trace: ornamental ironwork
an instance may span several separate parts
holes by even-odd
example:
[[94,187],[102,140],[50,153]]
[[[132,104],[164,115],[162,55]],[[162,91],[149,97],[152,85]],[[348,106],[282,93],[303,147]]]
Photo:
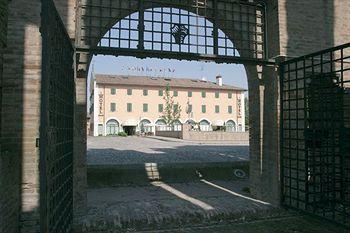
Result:
[[185,25],[181,24],[174,24],[172,27],[171,31],[176,43],[179,44],[183,44],[185,39],[188,35],[189,34],[189,30]]
[[106,0],[102,1],[92,0],[80,0],[78,7],[78,16],[81,20],[78,29],[78,40],[76,46],[78,53],[97,54],[122,56],[169,58],[191,60],[200,60],[231,63],[246,63],[251,62],[259,64],[264,64],[268,62],[266,51],[266,18],[265,14],[266,8],[264,1],[216,0],[187,1],[159,0]]

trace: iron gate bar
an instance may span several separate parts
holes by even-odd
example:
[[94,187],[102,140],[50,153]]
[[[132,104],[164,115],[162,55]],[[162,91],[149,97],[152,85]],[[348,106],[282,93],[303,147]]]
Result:
[[42,0],[42,16],[41,23],[42,45],[42,69],[41,92],[40,146],[40,232],[72,232],[73,214],[73,127],[74,105],[74,95],[75,89],[74,80],[73,59],[74,51],[69,36],[52,0]]
[[130,56],[143,59],[148,58],[173,59],[181,60],[198,61],[213,61],[217,63],[238,64],[266,65],[267,66],[275,66],[276,62],[272,59],[268,60],[260,59],[253,59],[237,57],[222,56],[212,55],[200,55],[192,53],[173,52],[149,51],[141,51],[125,49],[119,48],[121,49],[113,49],[113,50],[106,48],[92,48],[94,49],[86,48],[76,48],[76,51],[80,53],[88,53],[96,55],[102,55],[125,56]]
[[[117,54],[130,55],[125,52],[128,48],[131,54],[136,54],[135,50],[146,53],[150,51],[191,53],[192,58],[197,54],[195,60],[199,60],[204,56],[211,61],[213,55],[225,57],[235,57],[237,63],[243,63],[255,60],[259,63],[267,61],[266,48],[266,7],[264,1],[257,1],[253,2],[240,0],[233,1],[225,0],[196,0],[191,1],[179,0],[168,1],[150,0],[135,0],[131,1],[121,0],[117,2],[110,0],[82,0],[79,4],[83,24],[80,28],[80,35],[81,41],[76,44],[78,52],[84,52],[89,49],[96,54],[103,47],[103,51],[112,50],[104,54]],[[189,32],[181,44],[175,42],[170,30],[176,23]],[[142,57],[152,56],[156,53],[151,53]]]
[[280,63],[280,87],[281,99],[280,130],[281,144],[280,148],[281,154],[281,182],[282,204],[288,207],[295,208],[350,227],[350,117],[350,43],[342,45]]

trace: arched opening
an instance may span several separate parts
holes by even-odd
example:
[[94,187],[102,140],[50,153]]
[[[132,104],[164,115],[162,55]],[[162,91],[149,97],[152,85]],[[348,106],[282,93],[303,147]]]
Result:
[[[107,49],[113,49],[120,56],[114,57],[97,55],[92,60],[92,75],[89,89],[96,84],[103,95],[109,97],[102,101],[104,114],[119,114],[118,118],[123,122],[128,122],[127,118],[138,119],[138,127],[143,137],[121,138],[107,145],[113,145],[112,156],[123,158],[118,163],[124,166],[124,171],[135,168],[128,168],[129,163],[140,165],[144,164],[146,173],[138,171],[131,171],[132,175],[119,182],[139,182],[139,180],[153,184],[165,174],[163,169],[167,169],[168,175],[172,179],[160,182],[174,182],[175,177],[182,182],[187,171],[181,173],[177,167],[181,163],[192,174],[202,173],[194,168],[192,164],[205,163],[209,169],[218,164],[233,165],[224,169],[229,179],[233,179],[232,174],[238,160],[248,163],[248,153],[249,141],[239,147],[230,139],[225,139],[224,131],[225,123],[222,119],[235,119],[243,125],[245,121],[245,113],[244,108],[247,85],[247,74],[244,65],[231,64],[232,60],[225,60],[229,58],[240,58],[240,53],[237,47],[221,29],[217,29],[217,42],[212,36],[217,27],[211,20],[182,9],[162,7],[154,8],[146,8],[144,16],[145,18],[144,31],[140,33],[138,24],[141,16],[139,12],[133,13],[120,20],[105,33],[97,47]],[[193,135],[188,137],[184,135],[182,121],[192,126],[187,135]],[[154,132],[162,134],[152,138],[144,134],[150,131],[153,122]],[[180,117],[174,117],[173,109],[181,109]],[[171,97],[168,103],[166,99],[167,86]],[[163,187],[166,191],[171,192],[168,186],[162,184],[156,187]],[[117,111],[113,111],[112,105],[109,101],[115,101]],[[135,50],[140,50],[148,52],[141,55]],[[140,48],[140,35],[142,39],[144,48]],[[218,132],[214,132],[213,126],[219,128]],[[146,174],[146,178],[137,176]],[[216,141],[214,145],[207,142]],[[167,115],[169,108],[172,113]],[[249,172],[246,165],[245,173]],[[169,23],[165,17],[170,17]],[[158,60],[159,57],[167,60]],[[167,116],[172,115],[173,120]],[[143,56],[143,60],[137,59]],[[197,138],[191,138],[194,134]],[[213,176],[219,176],[219,172]]]
[[211,125],[209,121],[207,120],[202,120],[199,122],[200,130],[201,131],[205,131],[203,132],[207,131],[211,131]]
[[143,133],[149,133],[153,132],[153,127],[151,121],[147,119],[142,119],[144,120],[141,120],[139,124],[140,132]]
[[119,126],[120,126],[118,121],[113,119],[111,120],[109,120],[106,124],[106,134],[107,136],[112,135],[116,135],[118,134],[120,129],[119,130]]
[[182,124],[180,120],[177,120],[172,123],[174,130],[175,131],[181,131],[182,129]]
[[236,123],[232,120],[228,120],[230,121],[227,121],[225,125],[226,131],[227,132],[236,132],[237,130]]
[[168,128],[166,122],[162,119],[158,119],[155,123],[155,125],[158,131],[164,131]]

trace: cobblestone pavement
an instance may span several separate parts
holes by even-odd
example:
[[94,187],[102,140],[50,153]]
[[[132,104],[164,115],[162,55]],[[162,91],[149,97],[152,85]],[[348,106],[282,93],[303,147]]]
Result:
[[88,137],[88,143],[87,161],[88,165],[110,165],[156,163],[190,163],[213,162],[226,162],[247,161],[249,158],[249,147],[246,145],[234,145],[228,142],[214,143],[203,143],[164,138],[124,137]]
[[231,223],[218,224],[206,226],[186,227],[181,227],[165,230],[138,231],[137,233],[349,233],[350,231],[343,228],[334,224],[319,219],[313,218],[309,216],[299,215],[301,216],[295,216],[278,218],[274,218],[244,223],[237,224]]
[[88,217],[85,226],[85,232],[102,231],[106,229],[113,230],[127,230],[132,231],[146,228],[155,229],[173,226],[199,224],[214,221],[221,221],[225,219],[235,219],[241,221],[259,216],[264,217],[268,216],[271,210],[276,209],[269,204],[249,198],[249,194],[243,191],[247,186],[247,180],[235,181],[212,181],[202,180],[201,182],[191,183],[175,183],[153,182],[148,186],[137,186],[90,189],[88,191]]

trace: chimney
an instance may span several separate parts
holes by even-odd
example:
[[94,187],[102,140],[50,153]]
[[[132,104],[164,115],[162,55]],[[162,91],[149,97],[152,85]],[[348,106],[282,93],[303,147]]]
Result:
[[216,84],[220,86],[224,85],[223,84],[223,80],[221,75],[218,75],[216,78]]

